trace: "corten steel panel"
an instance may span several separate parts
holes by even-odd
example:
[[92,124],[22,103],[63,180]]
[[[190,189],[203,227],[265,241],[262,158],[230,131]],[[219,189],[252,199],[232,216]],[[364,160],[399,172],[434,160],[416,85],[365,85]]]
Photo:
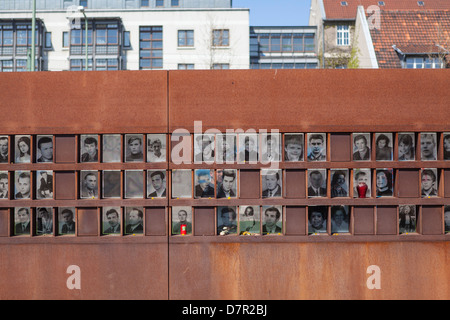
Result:
[[55,200],[72,200],[76,199],[76,176],[75,172],[54,172],[55,182]]
[[209,71],[195,70],[191,72],[169,71],[169,129],[186,128],[192,132],[195,121],[202,121],[203,129],[216,128],[222,131],[226,129],[262,129],[281,128],[286,132],[367,132],[410,131],[412,124],[417,131],[446,131],[450,110],[448,106],[448,90],[450,79],[448,70],[427,70],[421,73],[414,70],[233,70]]
[[156,235],[165,236],[167,228],[166,223],[166,211],[165,207],[158,207],[156,208],[146,208],[145,211],[146,216],[145,221],[146,225],[145,229],[146,231],[146,235]]
[[239,188],[240,192],[239,197],[242,199],[256,199],[260,198],[261,194],[260,187],[260,170],[245,170],[241,169],[239,175],[239,180],[240,186]]
[[285,230],[285,235],[306,235],[306,207],[294,207],[288,206],[286,207]]
[[55,138],[55,163],[74,163],[77,161],[76,142],[76,135],[57,135]]
[[7,237],[9,234],[10,227],[9,226],[9,222],[10,210],[8,209],[0,209],[0,236],[3,237]]
[[420,187],[419,170],[398,170],[398,183],[396,184],[398,191],[398,197],[420,197]]
[[374,234],[374,207],[362,207],[354,207],[354,235],[370,235]]
[[376,235],[393,235],[397,234],[397,227],[398,223],[397,214],[397,207],[393,206],[378,206],[376,209],[376,218],[377,224]]
[[99,231],[98,232],[99,227],[98,220],[99,217],[97,208],[79,208],[77,216],[78,219],[77,230],[79,236],[97,236]]
[[337,161],[342,162],[347,161],[351,161],[351,150],[352,145],[351,140],[351,134],[347,134],[343,133],[342,134],[336,133],[330,134],[330,143],[331,161]]
[[444,197],[450,197],[450,170],[444,170]]
[[443,215],[441,206],[423,206],[422,209],[421,223],[422,227],[422,234],[427,235],[438,235],[443,233],[442,217]]
[[215,212],[214,207],[194,207],[194,235],[199,236],[211,236],[216,235]]
[[[0,245],[0,292],[0,299],[68,299],[87,299],[91,300],[102,299],[168,299],[168,286],[167,243],[130,243],[107,241],[100,243],[64,243],[64,240],[54,238],[45,243],[7,244]],[[72,273],[67,273],[67,268],[72,265],[80,267],[81,290],[67,288],[66,282]]]
[[[448,280],[450,276],[450,256],[442,253],[450,251],[450,242],[397,242],[375,243],[257,243],[218,243],[200,242],[187,245],[182,243],[171,244],[169,260],[170,299],[333,299],[448,299],[450,295]],[[368,289],[367,282],[372,273],[367,273],[368,267],[373,265],[380,267],[380,289]]]
[[2,131],[11,134],[40,134],[44,134],[119,133],[123,132],[130,133],[164,133],[167,129],[167,71],[154,71],[150,72],[132,71],[100,72],[45,72],[0,74],[0,110],[8,110],[8,118],[1,121]]
[[286,189],[286,198],[306,198],[306,175],[305,170],[286,170],[285,180],[286,184],[285,191]]

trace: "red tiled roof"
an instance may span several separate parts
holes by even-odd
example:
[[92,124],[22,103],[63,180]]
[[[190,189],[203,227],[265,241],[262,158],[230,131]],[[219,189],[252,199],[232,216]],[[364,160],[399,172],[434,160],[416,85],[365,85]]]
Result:
[[393,48],[393,44],[404,53],[430,53],[428,54],[443,52],[437,45],[441,46],[448,50],[450,49],[450,10],[443,10],[441,11],[381,11],[380,29],[372,28],[370,31],[379,67],[382,68],[401,68],[399,57]]
[[[373,4],[377,6],[380,0],[323,0],[326,18],[327,19],[356,19],[357,9],[358,6],[362,6],[366,9]],[[426,10],[450,10],[450,0],[422,0],[424,3],[423,7],[418,5],[418,0],[382,0],[386,4],[383,6],[379,6],[381,10],[417,10],[421,11]],[[344,1],[347,3],[347,6],[342,6],[340,3]]]

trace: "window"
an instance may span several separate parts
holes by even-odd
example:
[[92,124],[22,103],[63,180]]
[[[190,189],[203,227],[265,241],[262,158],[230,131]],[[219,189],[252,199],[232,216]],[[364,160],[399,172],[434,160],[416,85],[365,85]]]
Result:
[[349,26],[347,25],[338,25],[337,28],[337,45],[340,46],[347,46],[350,44],[350,40],[349,42],[350,37]]
[[418,6],[424,6],[425,5],[424,1],[418,1],[417,4],[418,2]]
[[171,6],[174,7],[178,7],[179,5],[179,0],[171,0]]
[[97,59],[95,65],[95,70],[99,71],[112,70],[119,70],[119,66],[118,59]]
[[5,46],[13,46],[13,29],[12,25],[5,25],[1,26],[0,24],[0,45]]
[[46,32],[45,35],[45,48],[52,48],[51,36],[51,32]]
[[156,7],[163,7],[164,5],[164,0],[156,0],[156,4],[155,2]]
[[194,45],[194,31],[192,30],[179,30],[178,33],[178,46],[181,47],[193,47]]
[[147,27],[140,27],[140,69],[161,69],[163,66],[163,40],[162,36],[163,30],[161,26],[149,26]]
[[[85,69],[85,59],[71,59],[70,62],[70,71],[84,71]],[[92,59],[88,59],[88,71],[91,71],[92,69]]]
[[378,1],[378,5],[381,6],[385,6],[385,2],[383,1]]
[[223,29],[217,30],[213,30],[213,46],[229,46],[229,30],[227,29]]
[[441,59],[437,57],[426,57],[428,58],[420,57],[409,57],[407,58],[406,59],[406,68],[411,69],[420,69],[424,68],[429,69],[439,68],[443,68],[443,63]]
[[80,0],[80,6],[84,6],[82,7],[86,8],[88,7],[88,0]]
[[272,34],[268,33],[262,33],[257,35],[250,39],[250,50],[252,55],[259,55],[260,53],[271,52],[289,52],[293,53],[300,52],[315,52],[315,33],[305,33],[307,34],[299,33],[276,33]]
[[63,48],[68,48],[69,46],[69,32],[63,32],[63,37],[62,44]]
[[217,64],[213,64],[213,69],[229,69],[229,64],[227,63],[215,63]]
[[123,45],[125,48],[129,48],[131,47],[130,38],[130,32],[128,31],[124,31],[123,34]]
[[142,0],[140,1],[141,3],[141,7],[149,7],[149,0]]
[[178,64],[178,70],[193,70],[194,68],[194,64]]

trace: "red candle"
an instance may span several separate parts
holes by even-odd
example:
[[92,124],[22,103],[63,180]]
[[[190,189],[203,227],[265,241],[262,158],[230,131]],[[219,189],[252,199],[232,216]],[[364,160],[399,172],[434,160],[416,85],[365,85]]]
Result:
[[358,195],[359,198],[365,198],[366,196],[367,189],[368,187],[364,182],[360,182],[357,187]]

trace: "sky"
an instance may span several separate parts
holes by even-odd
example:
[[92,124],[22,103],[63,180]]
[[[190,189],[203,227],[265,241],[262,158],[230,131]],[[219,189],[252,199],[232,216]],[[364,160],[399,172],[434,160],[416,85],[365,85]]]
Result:
[[308,25],[309,19],[309,11],[311,0],[233,0],[233,8],[250,8],[250,26],[304,26]]

